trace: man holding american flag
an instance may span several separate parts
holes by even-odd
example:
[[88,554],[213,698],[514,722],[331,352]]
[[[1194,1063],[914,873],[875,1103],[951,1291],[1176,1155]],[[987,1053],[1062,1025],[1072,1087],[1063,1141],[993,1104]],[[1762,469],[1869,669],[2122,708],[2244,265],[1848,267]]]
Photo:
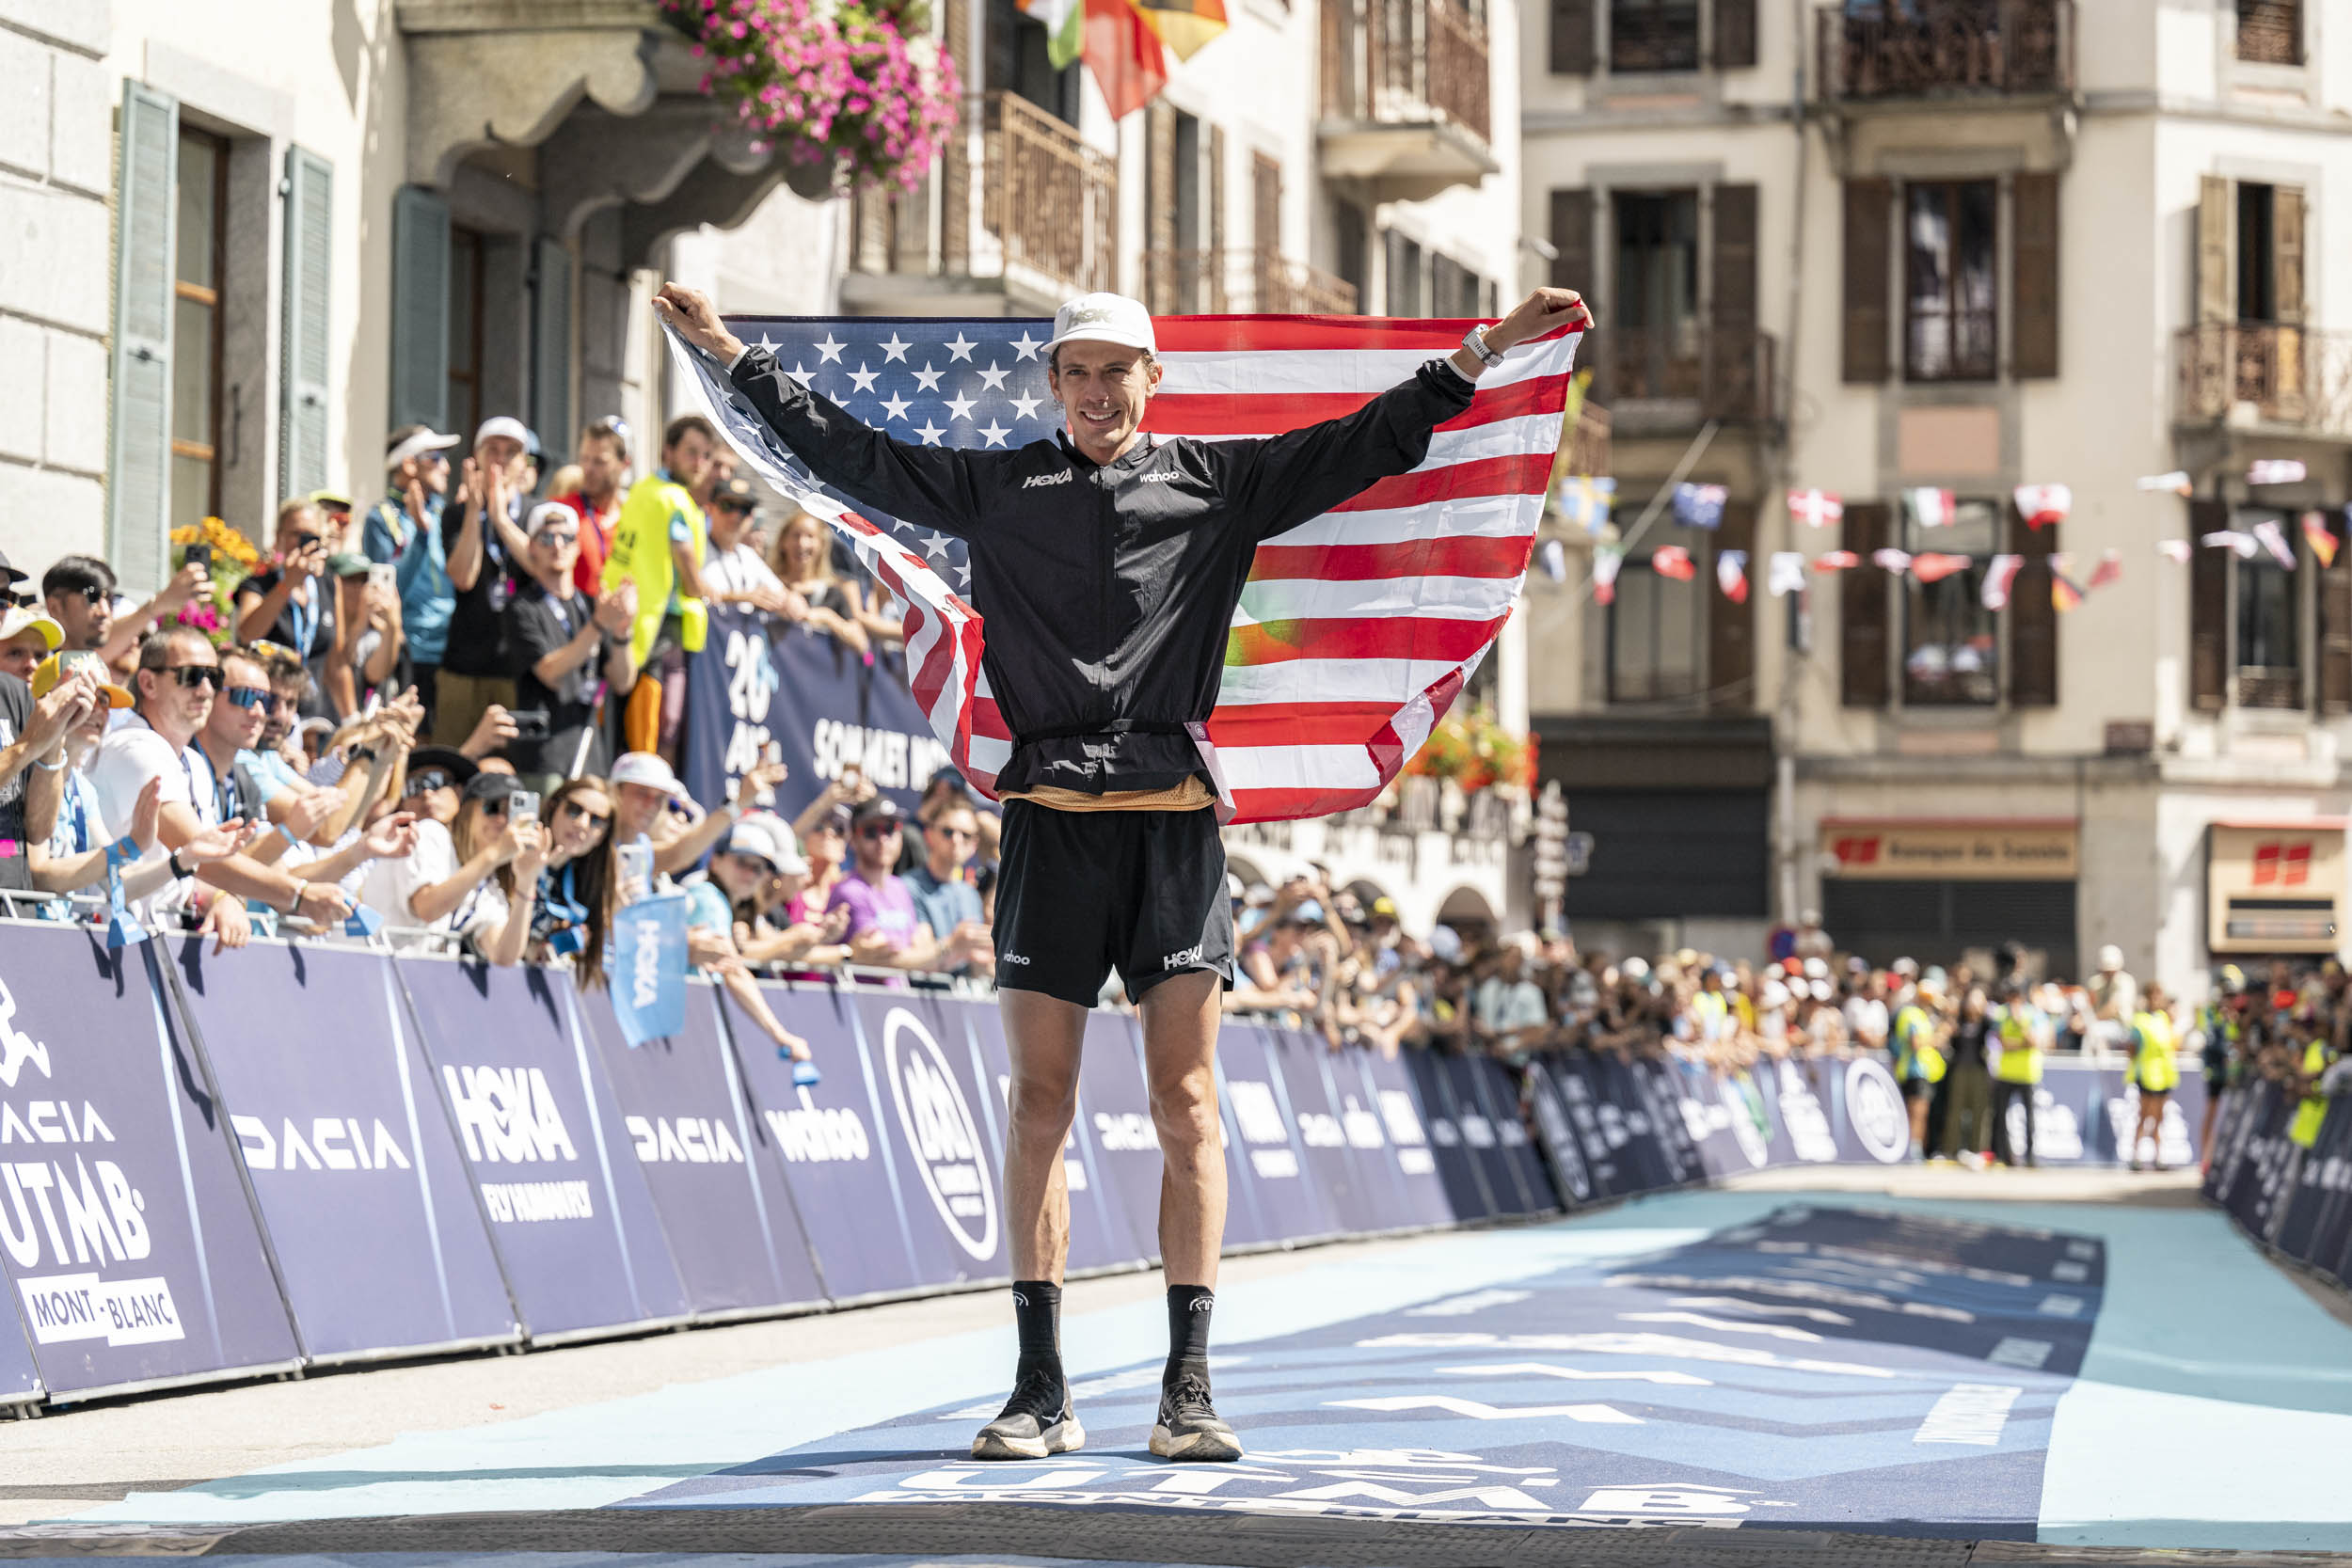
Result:
[[[1146,436],[1145,413],[1165,374],[1152,319],[1136,300],[1091,293],[1062,306],[1046,344],[1047,383],[1066,427],[1053,439],[995,451],[903,443],[856,419],[735,335],[701,293],[669,283],[655,300],[665,325],[726,371],[707,387],[757,420],[750,445],[776,442],[831,491],[968,546],[971,599],[988,627],[965,736],[1000,721],[1010,746],[988,784],[1006,805],[994,937],[1013,1083],[1005,1180],[1021,1351],[1010,1402],[973,1442],[976,1459],[1038,1458],[1083,1445],[1059,1356],[1057,1317],[1070,1220],[1062,1151],[1074,1112],[1086,1014],[1114,967],[1141,1015],[1153,1114],[1165,1159],[1159,1229],[1172,1337],[1151,1451],[1174,1460],[1236,1460],[1243,1447],[1211,1403],[1206,1345],[1228,1196],[1215,1091],[1215,1043],[1234,953],[1217,807],[1232,797],[1208,741],[1243,594],[1261,544],[1344,507],[1373,485],[1421,469],[1438,427],[1470,410],[1475,384],[1510,348],[1588,324],[1579,294],[1547,288],[1349,414],[1265,439]],[[1438,515],[1418,546],[1431,562],[1458,543],[1463,581],[1502,586],[1505,602],[1459,626],[1485,650],[1524,568],[1533,534],[1450,541]],[[1510,409],[1556,442],[1565,366],[1545,363],[1546,378]],[[1437,628],[1406,651],[1422,658],[1458,661],[1460,635]],[[1534,463],[1537,505],[1551,449],[1463,463]],[[1438,712],[1459,687],[1459,668],[1437,689]],[[1470,499],[1464,515],[1501,516],[1498,506]]]

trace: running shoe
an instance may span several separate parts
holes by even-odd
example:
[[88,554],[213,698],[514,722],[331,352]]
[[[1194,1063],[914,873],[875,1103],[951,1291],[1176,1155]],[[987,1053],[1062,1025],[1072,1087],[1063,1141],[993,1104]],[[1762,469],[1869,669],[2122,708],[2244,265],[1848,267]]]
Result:
[[977,1460],[1033,1460],[1082,1448],[1086,1433],[1072,1409],[1067,1382],[1057,1367],[1042,1366],[1024,1370],[1003,1412],[977,1433],[970,1451]]
[[1232,1429],[1215,1411],[1206,1379],[1188,1371],[1164,1386],[1158,1417],[1150,1440],[1151,1453],[1175,1461],[1231,1462],[1242,1459],[1244,1450]]

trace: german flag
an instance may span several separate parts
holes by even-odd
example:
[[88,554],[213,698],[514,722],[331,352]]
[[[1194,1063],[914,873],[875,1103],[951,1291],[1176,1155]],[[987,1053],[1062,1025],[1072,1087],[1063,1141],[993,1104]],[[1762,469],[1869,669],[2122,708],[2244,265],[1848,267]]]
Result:
[[1175,54],[1180,61],[1188,59],[1228,28],[1228,20],[1223,0],[1131,0],[1148,25]]

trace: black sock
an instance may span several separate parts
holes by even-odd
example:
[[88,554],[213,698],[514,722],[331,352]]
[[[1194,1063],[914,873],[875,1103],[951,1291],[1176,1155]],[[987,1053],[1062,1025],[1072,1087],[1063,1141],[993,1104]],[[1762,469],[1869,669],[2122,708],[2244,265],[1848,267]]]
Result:
[[1206,1381],[1208,1370],[1208,1350],[1214,1301],[1214,1291],[1204,1286],[1170,1285],[1167,1293],[1170,1330],[1170,1350],[1163,1382],[1173,1383],[1181,1374],[1189,1372]]
[[1020,1348],[1020,1361],[1023,1368],[1042,1363],[1059,1370],[1058,1318],[1062,1288],[1048,1281],[1015,1281],[1012,1291]]

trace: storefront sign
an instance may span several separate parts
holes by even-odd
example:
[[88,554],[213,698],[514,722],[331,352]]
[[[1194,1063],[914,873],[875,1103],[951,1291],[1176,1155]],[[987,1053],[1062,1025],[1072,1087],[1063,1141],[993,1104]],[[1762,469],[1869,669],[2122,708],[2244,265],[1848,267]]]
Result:
[[2217,821],[2209,828],[2207,871],[2208,946],[2213,953],[2333,953],[2339,950],[2345,911],[2344,821],[2337,817],[2281,824]]
[[1820,828],[1824,873],[1849,878],[1926,879],[2073,880],[2078,874],[2077,826],[2074,819],[1928,820],[1823,818]]

